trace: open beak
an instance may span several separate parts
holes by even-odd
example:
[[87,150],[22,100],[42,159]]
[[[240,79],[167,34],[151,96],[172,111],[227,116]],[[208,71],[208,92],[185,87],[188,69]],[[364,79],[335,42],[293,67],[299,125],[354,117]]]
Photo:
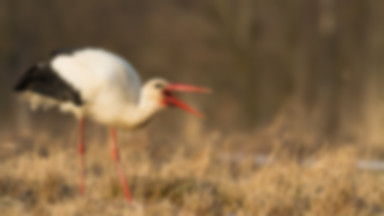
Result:
[[189,85],[181,84],[170,84],[165,88],[164,93],[164,99],[163,103],[168,106],[175,106],[192,114],[198,117],[203,118],[205,117],[202,113],[186,104],[175,96],[174,96],[173,92],[185,92],[206,93],[211,93],[210,89],[202,87]]

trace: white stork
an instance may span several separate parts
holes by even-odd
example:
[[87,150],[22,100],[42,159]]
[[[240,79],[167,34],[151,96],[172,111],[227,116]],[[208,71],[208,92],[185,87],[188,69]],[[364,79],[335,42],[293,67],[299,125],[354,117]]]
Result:
[[209,92],[206,88],[188,85],[170,83],[161,78],[151,79],[142,86],[140,78],[133,67],[121,57],[106,50],[93,48],[80,48],[78,49],[62,49],[53,52],[48,61],[37,63],[26,72],[15,86],[15,90],[28,100],[33,108],[44,107],[58,107],[61,111],[73,113],[79,120],[78,152],[80,156],[80,179],[79,190],[82,195],[85,191],[85,164],[84,159],[85,149],[84,140],[85,118],[92,119],[97,122],[110,127],[110,135],[112,143],[112,156],[116,166],[126,200],[131,203],[132,198],[120,162],[115,128],[134,129],[144,124],[157,113],[167,107],[174,106],[189,112],[197,116],[202,117],[201,113],[187,105],[174,96],[173,91],[196,92]]

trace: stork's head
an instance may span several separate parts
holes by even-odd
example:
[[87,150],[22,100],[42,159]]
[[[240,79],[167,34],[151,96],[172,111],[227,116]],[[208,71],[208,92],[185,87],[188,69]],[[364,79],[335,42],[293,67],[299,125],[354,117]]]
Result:
[[176,92],[188,92],[207,93],[211,91],[207,88],[195,86],[183,84],[170,83],[163,79],[157,78],[149,81],[144,85],[142,93],[145,100],[153,105],[158,107],[158,109],[162,109],[168,107],[176,107],[188,112],[196,116],[200,117],[204,117],[200,112],[186,104],[179,99],[173,94]]

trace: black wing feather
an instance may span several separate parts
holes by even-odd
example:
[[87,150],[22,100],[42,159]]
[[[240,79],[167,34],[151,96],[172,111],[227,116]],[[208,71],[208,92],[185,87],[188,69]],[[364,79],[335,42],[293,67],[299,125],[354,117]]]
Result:
[[64,80],[51,68],[49,64],[40,63],[35,65],[28,70],[15,86],[14,89],[16,92],[31,91],[42,95],[48,97],[61,101],[66,102],[70,101],[77,105],[82,105],[83,102],[78,92],[69,84]]

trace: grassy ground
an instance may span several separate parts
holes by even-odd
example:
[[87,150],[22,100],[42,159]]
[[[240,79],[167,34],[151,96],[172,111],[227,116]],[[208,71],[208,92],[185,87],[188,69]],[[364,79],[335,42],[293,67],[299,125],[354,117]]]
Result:
[[[78,161],[75,145],[53,145],[56,141],[52,137],[40,135],[23,140],[11,139],[2,139],[0,171],[0,211],[2,216],[13,215],[52,215],[56,216],[67,215],[117,215],[230,215],[234,216],[259,215],[287,216],[292,215],[367,215],[371,216],[384,215],[384,175],[380,173],[360,170],[356,167],[357,160],[362,157],[361,148],[355,145],[318,151],[304,157],[284,151],[270,151],[270,163],[261,166],[255,163],[252,151],[242,152],[242,156],[234,161],[222,156],[234,151],[236,144],[227,148],[221,147],[220,142],[228,145],[232,142],[209,137],[191,145],[181,145],[177,148],[170,148],[166,157],[160,157],[146,142],[145,138],[138,138],[134,142],[128,138],[121,138],[123,143],[141,143],[141,145],[121,145],[122,160],[135,200],[133,205],[126,205],[121,192],[114,167],[109,155],[108,146],[96,141],[89,141],[87,157],[87,193],[83,198],[77,193],[78,171]],[[312,160],[313,164],[303,162],[305,157]],[[28,149],[25,148],[31,140],[35,139]],[[24,146],[22,150],[18,150],[17,145]]]

